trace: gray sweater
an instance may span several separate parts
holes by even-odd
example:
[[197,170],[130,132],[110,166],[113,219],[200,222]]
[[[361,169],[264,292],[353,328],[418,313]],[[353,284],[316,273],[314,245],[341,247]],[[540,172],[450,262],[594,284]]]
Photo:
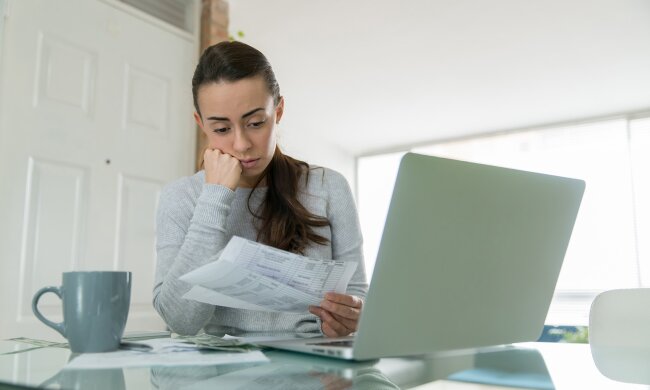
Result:
[[[256,220],[248,209],[247,200],[252,190],[247,188],[238,188],[234,191],[220,185],[206,184],[204,170],[192,176],[181,178],[165,186],[162,191],[157,212],[156,233],[157,264],[153,294],[153,304],[170,329],[179,334],[196,334],[203,328],[205,332],[218,335],[229,334],[233,335],[252,332],[303,333],[320,332],[318,318],[312,314],[265,312],[216,306],[181,298],[192,286],[179,280],[180,276],[203,265],[216,260],[231,237],[235,235],[255,241],[257,237]],[[368,286],[365,273],[362,251],[362,239],[356,207],[348,183],[342,175],[328,168],[312,167],[310,171],[308,185],[302,179],[298,199],[311,213],[328,218],[330,226],[315,228],[316,233],[330,240],[328,245],[311,244],[305,251],[305,255],[314,259],[333,259],[357,262],[358,266],[347,289],[347,293],[365,298]],[[256,210],[260,205],[266,193],[266,187],[254,190],[250,201],[251,209]]]

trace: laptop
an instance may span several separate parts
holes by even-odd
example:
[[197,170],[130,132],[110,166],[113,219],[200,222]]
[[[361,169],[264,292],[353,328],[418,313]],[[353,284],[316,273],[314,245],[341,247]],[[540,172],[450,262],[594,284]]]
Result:
[[450,159],[407,153],[401,161],[384,227],[373,275],[356,334],[352,337],[336,338],[300,339],[262,343],[266,346],[351,360],[364,360],[393,356],[418,355],[437,351],[472,348],[536,340],[541,334],[586,184],[581,180]]

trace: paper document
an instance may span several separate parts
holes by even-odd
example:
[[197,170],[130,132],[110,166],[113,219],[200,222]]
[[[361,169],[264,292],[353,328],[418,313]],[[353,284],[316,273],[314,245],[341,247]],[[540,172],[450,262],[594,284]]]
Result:
[[338,260],[315,260],[235,236],[230,240],[217,261],[205,265],[184,275],[180,279],[195,286],[182,297],[215,305],[254,310],[296,312],[308,312],[308,305],[319,305],[325,293],[331,291],[345,293],[348,284],[357,267],[357,263]]
[[114,352],[98,353],[85,353],[72,358],[64,368],[66,370],[81,369],[127,368],[132,367],[155,366],[209,365],[211,366],[225,364],[269,362],[268,358],[260,351],[236,352],[206,351],[195,345],[168,338],[143,341],[142,343],[151,347],[151,351],[129,351],[119,350]]

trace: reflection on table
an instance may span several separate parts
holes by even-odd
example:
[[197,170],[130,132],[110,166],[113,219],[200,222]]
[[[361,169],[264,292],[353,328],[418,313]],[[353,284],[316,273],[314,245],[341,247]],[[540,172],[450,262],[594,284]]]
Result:
[[620,347],[592,346],[591,351],[594,362],[599,371],[605,376],[613,380],[628,383],[650,385],[650,349],[641,347]]
[[622,382],[649,383],[639,381],[648,377],[648,354],[619,355],[614,351],[593,351],[586,345],[547,343],[528,343],[471,350],[453,351],[409,358],[391,358],[362,362],[349,362],[288,352],[269,350],[264,351],[271,363],[247,364],[232,364],[217,366],[151,367],[102,370],[62,370],[71,356],[68,350],[60,348],[41,348],[19,353],[7,354],[19,350],[29,349],[28,345],[7,341],[0,341],[0,382],[36,387],[80,389],[86,388],[103,389],[265,389],[389,389],[408,388],[431,389],[452,388],[456,389],[475,388],[487,385],[491,388],[566,389],[649,389],[647,386]]

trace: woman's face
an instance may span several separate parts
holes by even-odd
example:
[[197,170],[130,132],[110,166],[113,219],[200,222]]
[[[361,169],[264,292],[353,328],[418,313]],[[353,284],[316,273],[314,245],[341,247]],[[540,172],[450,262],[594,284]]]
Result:
[[283,112],[284,103],[283,98],[276,107],[262,77],[252,77],[232,82],[223,81],[204,85],[198,89],[197,101],[201,114],[195,113],[195,120],[207,137],[208,147],[231,155],[239,160],[242,168],[242,173],[239,184],[240,187],[252,187],[270,162],[273,156],[276,146],[276,138],[275,131]]

